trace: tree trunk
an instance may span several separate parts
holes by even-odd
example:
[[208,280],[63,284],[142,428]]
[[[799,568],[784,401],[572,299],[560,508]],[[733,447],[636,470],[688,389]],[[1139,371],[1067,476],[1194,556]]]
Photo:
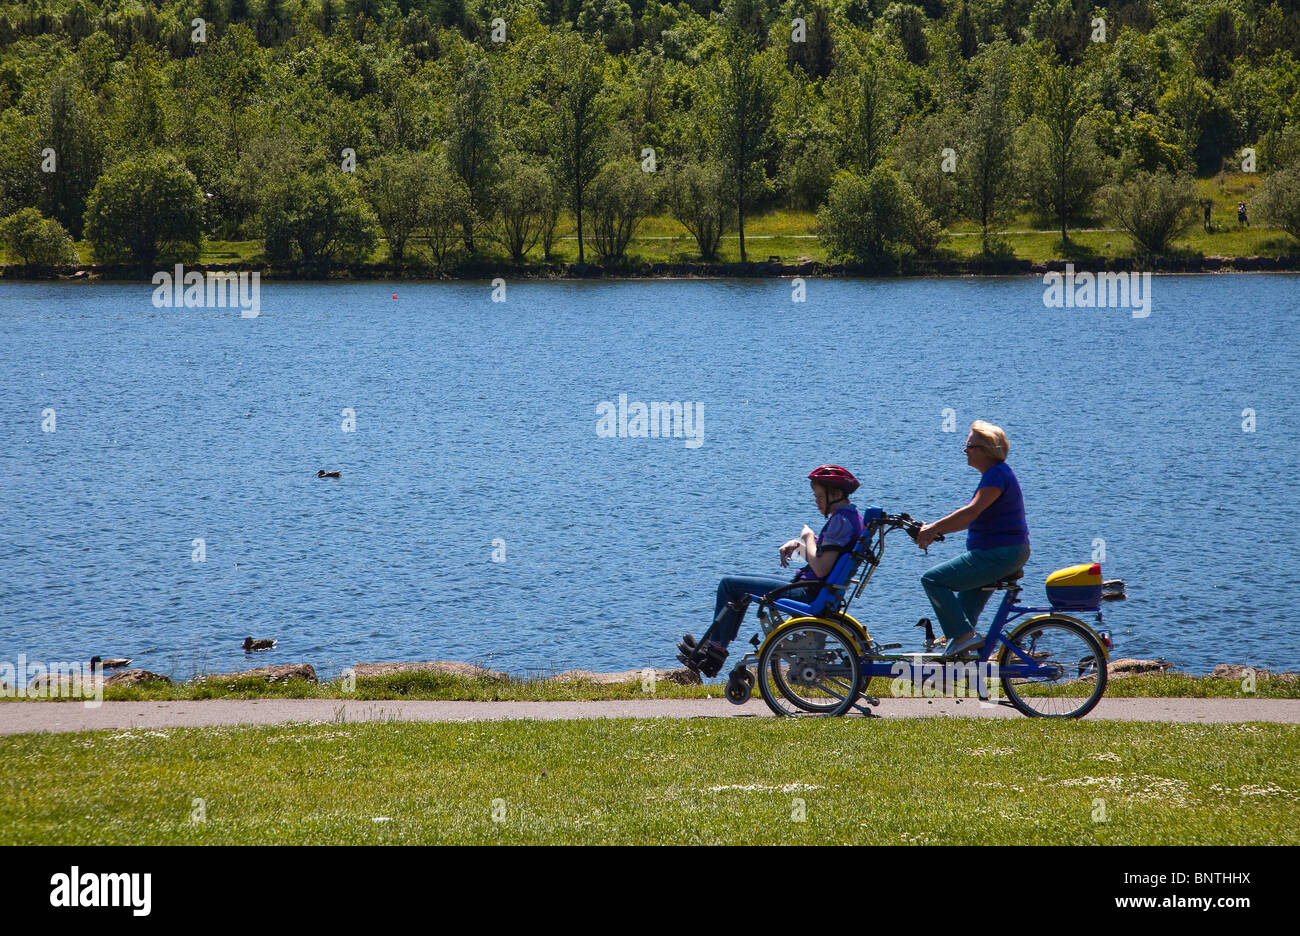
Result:
[[740,244],[740,257],[742,264],[746,262],[745,235],[744,234],[744,219],[743,196],[738,203],[738,228]]
[[581,195],[579,197],[576,211],[577,233],[579,245],[579,264],[584,264],[584,248],[582,224]]

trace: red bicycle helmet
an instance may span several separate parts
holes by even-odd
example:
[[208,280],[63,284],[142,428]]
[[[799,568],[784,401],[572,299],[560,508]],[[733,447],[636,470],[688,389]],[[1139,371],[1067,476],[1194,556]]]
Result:
[[830,464],[820,466],[812,471],[807,477],[811,480],[827,486],[836,487],[842,490],[847,494],[851,494],[860,486],[860,482],[846,469],[837,465]]

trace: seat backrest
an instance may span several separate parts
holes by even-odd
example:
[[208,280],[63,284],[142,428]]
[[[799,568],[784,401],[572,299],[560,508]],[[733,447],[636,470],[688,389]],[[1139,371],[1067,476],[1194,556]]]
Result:
[[828,586],[842,586],[838,588],[823,587],[809,605],[811,615],[816,615],[826,608],[835,606],[846,592],[844,588],[855,573],[865,557],[856,552],[858,546],[868,534],[866,530],[851,546],[849,550],[841,553],[825,581]]
[[[827,608],[836,606],[847,593],[846,586],[866,557],[858,552],[859,546],[865,544],[874,533],[871,524],[884,514],[880,507],[868,507],[861,511],[864,527],[857,540],[850,544],[849,549],[841,553],[825,580],[827,585],[840,587],[823,587],[807,606],[807,614],[817,615]],[[789,610],[802,611],[803,604],[789,599],[780,599],[777,603]]]

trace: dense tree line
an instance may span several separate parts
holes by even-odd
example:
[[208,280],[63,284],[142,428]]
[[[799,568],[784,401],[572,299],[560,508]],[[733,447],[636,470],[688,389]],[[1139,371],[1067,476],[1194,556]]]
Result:
[[711,260],[725,231],[744,235],[747,218],[774,205],[812,210],[833,253],[860,259],[929,251],[941,228],[961,218],[976,222],[991,253],[1002,221],[1026,207],[1061,231],[1101,210],[1115,221],[1149,202],[1184,223],[1194,204],[1187,177],[1241,166],[1253,149],[1256,170],[1277,175],[1261,203],[1274,219],[1294,218],[1300,148],[1300,0],[1131,0],[1094,6],[1081,0],[692,0],[327,0],[29,0],[0,5],[0,209],[6,240],[33,255],[67,258],[69,246],[47,222],[92,243],[96,260],[147,264],[196,256],[202,238],[261,241],[270,260],[316,268],[368,256],[383,236],[391,261],[443,264],[495,241],[516,260],[551,255],[561,218],[576,226],[578,259],[618,263],[644,217],[661,211],[677,219]]

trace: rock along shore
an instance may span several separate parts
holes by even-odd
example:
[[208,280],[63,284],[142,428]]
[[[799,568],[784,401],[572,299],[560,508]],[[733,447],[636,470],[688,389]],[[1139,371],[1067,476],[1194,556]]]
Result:
[[[785,277],[1040,275],[1050,271],[1064,272],[1067,261],[1078,272],[1121,272],[1190,273],[1300,271],[1300,255],[1279,256],[1137,257],[1097,257],[1037,262],[1015,258],[981,258],[910,260],[900,268],[807,260],[784,262],[778,257],[742,263],[638,262],[604,266],[593,264],[561,263],[516,265],[506,262],[467,262],[448,272],[388,264],[340,264],[323,271],[290,265],[273,267],[265,263],[187,263],[187,272],[256,272],[269,280],[321,279],[479,280],[500,276],[515,279],[595,279]],[[150,282],[151,273],[136,267],[91,264],[39,270],[13,265],[0,267],[0,279],[24,279],[105,280]]]
[[[682,685],[702,684],[699,674],[682,667],[674,669],[643,668],[616,672],[604,672],[576,669],[539,677],[512,677],[507,673],[460,661],[405,661],[359,662],[344,672],[343,677],[373,678],[405,673],[435,673],[494,682],[505,682],[515,679],[536,679],[549,683],[582,682],[607,685],[643,682],[648,676],[654,681]],[[203,674],[195,682],[224,683],[246,679],[259,679],[271,683],[282,683],[297,679],[312,683],[319,683],[315,667],[306,662],[263,666],[229,673]],[[1300,673],[1291,672],[1273,673],[1265,668],[1239,664],[1219,664],[1203,678],[1292,682],[1300,680]],[[1108,662],[1108,677],[1120,678],[1138,674],[1189,675],[1173,673],[1174,664],[1162,659],[1119,658]],[[142,684],[152,682],[173,683],[167,676],[140,669],[127,669],[111,674],[92,677],[92,686],[101,681],[105,687]],[[52,691],[72,676],[43,674],[33,678],[28,689]]]

